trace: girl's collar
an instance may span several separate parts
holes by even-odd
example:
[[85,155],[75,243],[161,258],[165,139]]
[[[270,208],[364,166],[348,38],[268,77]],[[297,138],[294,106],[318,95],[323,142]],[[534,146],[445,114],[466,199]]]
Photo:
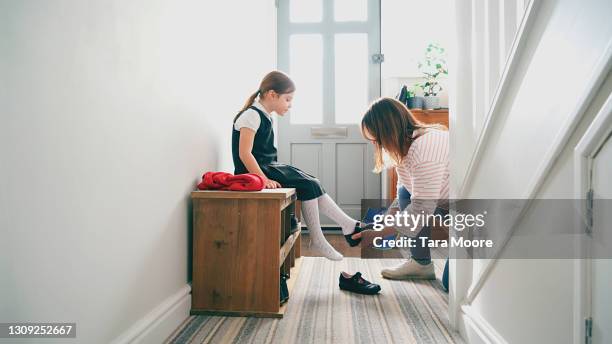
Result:
[[263,105],[258,101],[260,100],[256,100],[253,102],[253,106],[254,106],[260,110],[270,119],[272,119],[272,117],[267,111]]

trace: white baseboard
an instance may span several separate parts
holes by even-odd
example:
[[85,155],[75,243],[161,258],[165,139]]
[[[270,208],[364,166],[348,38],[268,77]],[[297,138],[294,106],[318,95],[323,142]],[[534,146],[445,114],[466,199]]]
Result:
[[137,343],[163,343],[172,332],[188,317],[191,306],[191,287],[188,283],[178,291],[166,299],[146,315],[135,323],[126,331],[112,341],[112,344]]
[[464,328],[465,332],[463,336],[466,341],[472,344],[487,344],[491,343],[496,344],[507,344],[508,342],[470,305],[463,305],[461,308],[461,314],[462,320],[465,326]]

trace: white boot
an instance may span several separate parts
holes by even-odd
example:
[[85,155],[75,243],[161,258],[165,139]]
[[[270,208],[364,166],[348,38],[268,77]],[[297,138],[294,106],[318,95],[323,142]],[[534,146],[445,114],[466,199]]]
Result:
[[381,270],[381,275],[385,278],[398,280],[409,279],[421,279],[432,280],[436,278],[435,275],[434,266],[431,262],[426,265],[422,265],[418,263],[412,259],[408,259],[407,261],[403,263],[398,266]]

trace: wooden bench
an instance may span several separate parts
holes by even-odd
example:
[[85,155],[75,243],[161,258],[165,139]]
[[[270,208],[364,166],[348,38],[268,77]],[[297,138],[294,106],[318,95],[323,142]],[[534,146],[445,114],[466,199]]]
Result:
[[193,202],[193,262],[192,303],[191,314],[205,314],[239,316],[282,317],[287,304],[280,306],[280,272],[290,274],[288,285],[290,294],[299,269],[301,239],[300,230],[290,235],[290,214],[294,212],[299,219],[299,205],[297,208],[295,188],[267,189],[257,192],[211,191],[194,191],[191,195]]

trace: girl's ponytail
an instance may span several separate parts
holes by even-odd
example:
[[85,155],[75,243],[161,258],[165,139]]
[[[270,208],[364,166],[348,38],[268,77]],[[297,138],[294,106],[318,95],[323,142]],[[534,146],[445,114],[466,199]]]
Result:
[[243,107],[240,111],[240,113],[244,112],[246,110],[251,106],[252,106],[256,98],[260,93],[260,90],[258,90],[250,96]]
[[243,107],[234,118],[234,123],[240,115],[250,107],[252,106],[256,98],[260,93],[260,90],[258,90],[250,96]]

